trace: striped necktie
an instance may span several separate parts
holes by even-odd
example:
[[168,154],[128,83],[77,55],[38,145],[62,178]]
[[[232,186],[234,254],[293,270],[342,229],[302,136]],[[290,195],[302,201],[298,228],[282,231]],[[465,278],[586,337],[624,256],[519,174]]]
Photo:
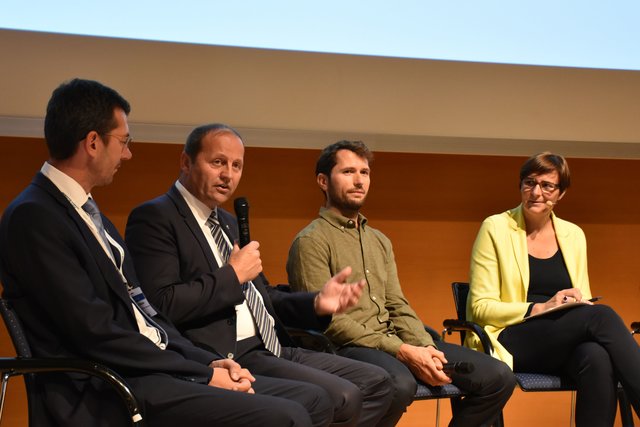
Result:
[[[254,319],[261,337],[267,350],[271,351],[275,355],[279,357],[281,352],[281,346],[278,340],[276,332],[274,328],[274,320],[269,314],[264,304],[261,300],[255,287],[251,281],[241,285],[245,295],[245,299]],[[218,248],[224,264],[227,263],[231,252],[231,248],[227,242],[217,217],[217,212],[215,209],[206,221],[207,226],[211,229],[212,236]]]

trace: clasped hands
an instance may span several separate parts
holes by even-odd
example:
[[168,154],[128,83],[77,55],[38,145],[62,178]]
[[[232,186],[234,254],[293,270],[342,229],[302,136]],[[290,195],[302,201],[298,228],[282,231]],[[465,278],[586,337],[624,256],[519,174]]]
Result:
[[251,394],[255,393],[252,387],[252,383],[256,380],[247,369],[243,368],[236,362],[230,359],[221,359],[212,361],[209,366],[213,368],[214,372],[212,377],[208,385],[233,391],[244,392]]
[[403,343],[395,357],[405,364],[416,377],[425,383],[432,386],[441,386],[452,382],[451,378],[443,371],[443,365],[448,362],[444,354],[433,346],[421,347]]

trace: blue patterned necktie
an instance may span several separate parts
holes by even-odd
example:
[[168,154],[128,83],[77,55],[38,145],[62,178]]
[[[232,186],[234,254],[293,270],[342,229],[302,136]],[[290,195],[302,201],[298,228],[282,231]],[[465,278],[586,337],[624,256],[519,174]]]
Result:
[[98,206],[92,198],[88,198],[86,202],[82,205],[82,209],[89,214],[93,222],[97,229],[99,235],[104,243],[106,248],[111,256],[111,258],[115,260],[115,258],[108,239],[106,235],[106,232],[103,224]]
[[[274,325],[273,319],[268,313],[266,308],[258,295],[258,292],[252,282],[248,282],[241,285],[243,290],[247,304],[253,316],[259,332],[267,350],[271,351],[275,355],[279,357],[281,352],[281,346],[278,340]],[[212,236],[218,248],[224,264],[228,262],[229,257],[231,253],[231,249],[224,237],[223,232],[217,217],[217,212],[215,209],[206,221],[207,226],[211,229]]]
[[[148,325],[157,330],[160,338],[160,342],[166,347],[168,343],[168,336],[165,330],[156,322],[151,318],[157,314],[154,309],[150,306],[140,288],[136,287],[133,292],[135,296],[132,295],[132,291],[128,290],[130,301],[138,308],[138,312],[141,313]],[[87,202],[82,205],[82,209],[89,214],[98,231],[98,233],[104,242],[113,260],[117,263],[119,268],[122,261],[119,257],[115,257],[109,241],[107,237],[98,206],[92,198],[88,198]]]

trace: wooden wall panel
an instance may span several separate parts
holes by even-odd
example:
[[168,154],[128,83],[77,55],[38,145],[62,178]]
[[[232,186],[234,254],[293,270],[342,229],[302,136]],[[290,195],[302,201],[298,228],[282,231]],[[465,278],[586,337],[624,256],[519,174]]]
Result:
[[[385,232],[393,241],[401,282],[408,298],[424,322],[439,329],[442,319],[455,316],[449,286],[453,280],[467,280],[470,249],[481,221],[487,216],[515,206],[519,203],[518,172],[524,158],[511,157],[390,153],[377,153],[372,168],[372,190],[364,213],[369,217],[371,225]],[[640,185],[639,160],[569,159],[574,183],[556,209],[558,215],[583,227],[589,243],[590,275],[594,294],[605,296],[603,302],[612,305],[627,323],[640,319],[640,274],[638,242],[640,238],[637,191]],[[246,196],[250,202],[251,230],[253,239],[260,241],[265,272],[273,284],[286,282],[285,262],[289,245],[296,233],[316,216],[323,197],[316,186],[313,172],[318,151],[247,147],[246,166],[242,182],[236,194]],[[133,159],[123,165],[111,186],[94,190],[94,194],[102,210],[123,233],[128,213],[135,205],[165,192],[177,177],[180,145],[143,143],[133,145]],[[44,143],[39,139],[0,137],[0,154],[4,165],[0,172],[0,211],[4,209],[30,180],[46,158]],[[550,425],[563,424],[568,413],[568,394],[526,394],[517,392],[504,414],[510,426],[541,425],[535,406],[544,406]],[[433,402],[416,402],[399,425],[407,427],[431,418],[435,409]],[[24,418],[24,400],[13,396],[5,412]],[[13,350],[4,330],[0,340],[1,355],[11,355]]]

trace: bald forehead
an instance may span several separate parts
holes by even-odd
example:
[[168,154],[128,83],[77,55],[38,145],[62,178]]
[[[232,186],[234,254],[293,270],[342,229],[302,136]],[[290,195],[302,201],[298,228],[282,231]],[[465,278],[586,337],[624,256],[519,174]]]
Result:
[[223,153],[232,158],[243,158],[244,154],[244,145],[242,140],[238,136],[231,132],[213,132],[203,136],[202,143],[202,151]]

